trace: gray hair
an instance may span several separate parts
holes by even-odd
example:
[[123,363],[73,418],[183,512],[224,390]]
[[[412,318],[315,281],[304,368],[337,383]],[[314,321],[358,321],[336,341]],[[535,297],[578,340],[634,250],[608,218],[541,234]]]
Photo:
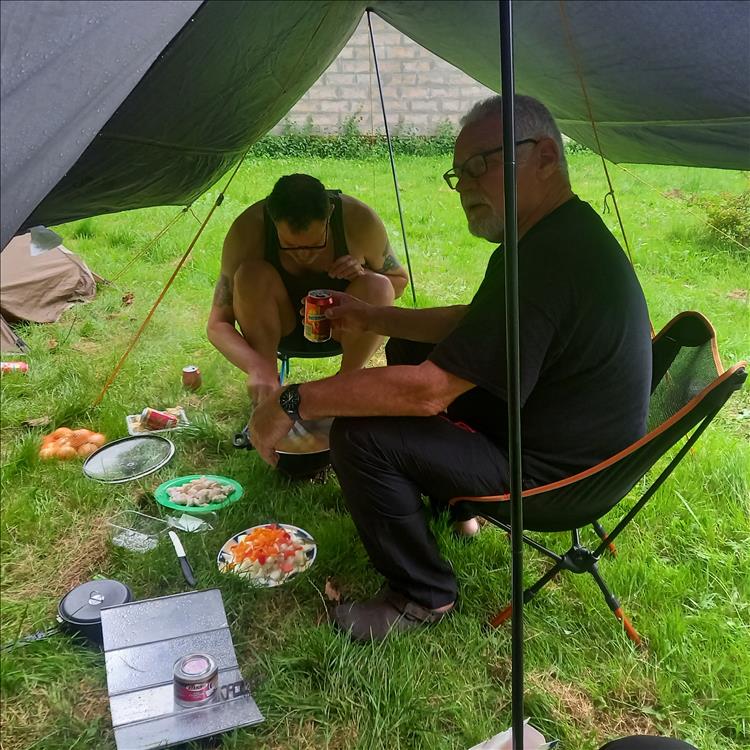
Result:
[[[559,161],[560,170],[564,177],[568,178],[568,168],[561,133],[553,117],[545,105],[535,98],[524,95],[516,94],[514,99],[515,103],[515,114],[516,140],[522,140],[527,138],[548,137],[556,142],[560,154]],[[502,108],[502,96],[495,95],[474,104],[467,114],[460,119],[461,128],[473,124],[490,116],[501,116]]]

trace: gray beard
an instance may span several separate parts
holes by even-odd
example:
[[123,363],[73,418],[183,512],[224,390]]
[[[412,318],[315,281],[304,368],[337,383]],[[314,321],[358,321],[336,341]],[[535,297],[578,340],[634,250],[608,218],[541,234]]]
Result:
[[473,235],[487,240],[494,243],[501,243],[504,238],[504,224],[501,218],[495,215],[487,217],[471,219],[467,218],[469,231]]

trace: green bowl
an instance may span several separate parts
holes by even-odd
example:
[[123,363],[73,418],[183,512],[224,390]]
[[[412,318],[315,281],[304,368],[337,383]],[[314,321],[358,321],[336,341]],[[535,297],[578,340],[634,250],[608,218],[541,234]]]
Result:
[[[236,481],[225,476],[202,474],[194,474],[175,478],[163,483],[154,491],[155,500],[164,507],[188,513],[203,514],[217,511],[239,500],[244,494],[243,487]],[[173,502],[168,495],[168,489],[180,486],[192,480],[203,478],[230,485],[234,488],[230,495],[223,501],[219,503],[210,503],[199,506],[188,506]]]

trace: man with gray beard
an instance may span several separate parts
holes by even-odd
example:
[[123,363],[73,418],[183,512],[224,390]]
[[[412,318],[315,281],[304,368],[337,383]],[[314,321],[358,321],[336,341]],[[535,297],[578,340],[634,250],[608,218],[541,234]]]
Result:
[[[295,419],[335,418],[331,433],[331,455],[347,504],[372,563],[387,581],[380,594],[368,601],[337,606],[333,621],[356,640],[382,639],[391,631],[404,631],[439,621],[454,608],[457,596],[456,579],[430,531],[423,495],[440,509],[453,497],[503,494],[508,488],[504,258],[502,243],[491,256],[484,279],[470,304],[420,310],[371,306],[342,293],[335,293],[337,305],[328,312],[335,332],[368,331],[391,337],[386,349],[390,366],[343,374],[328,379],[284,387],[257,408],[250,423],[252,441],[262,458],[273,465],[277,458],[274,448]],[[651,376],[650,326],[643,292],[620,246],[596,213],[572,192],[559,129],[547,109],[534,98],[515,97],[518,223],[523,485],[528,488],[557,481],[585,470],[614,455],[645,433]],[[496,244],[504,241],[503,151],[500,96],[478,103],[465,117],[455,145],[453,167],[443,176],[449,187],[458,192],[471,232]],[[566,511],[537,504],[523,511],[528,520],[562,521]],[[476,530],[474,519],[455,519],[468,534]]]

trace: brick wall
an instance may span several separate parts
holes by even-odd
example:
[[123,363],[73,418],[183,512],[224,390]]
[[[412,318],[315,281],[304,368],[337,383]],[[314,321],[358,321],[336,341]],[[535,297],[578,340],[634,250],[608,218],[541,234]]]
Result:
[[[474,102],[494,93],[456,68],[420,46],[373,14],[373,29],[390,132],[398,130],[428,135],[447,120],[455,125]],[[317,132],[336,133],[344,121],[354,116],[361,132],[383,132],[383,119],[368,29],[367,20],[363,18],[351,39],[330,67],[284,118],[301,126],[310,119]],[[281,132],[283,120],[272,132]]]

